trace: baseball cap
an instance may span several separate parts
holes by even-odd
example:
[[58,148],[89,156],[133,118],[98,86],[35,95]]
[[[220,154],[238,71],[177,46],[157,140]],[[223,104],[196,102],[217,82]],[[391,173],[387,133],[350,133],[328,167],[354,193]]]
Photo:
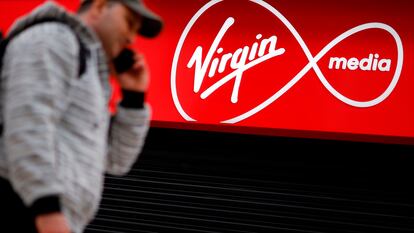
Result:
[[146,7],[143,2],[142,0],[119,0],[119,2],[123,3],[133,11],[143,17],[143,21],[142,26],[138,32],[140,34],[143,36],[151,38],[157,36],[160,32],[162,28],[163,24],[162,19],[157,15]]
[[[160,16],[157,15],[148,8],[144,4],[143,0],[115,0],[118,2],[123,4],[128,7],[128,8],[142,17],[143,21],[142,20],[142,25],[138,32],[141,35],[145,37],[151,38],[155,37],[160,33],[163,26],[163,22]],[[81,2],[87,1],[85,0],[81,0]]]

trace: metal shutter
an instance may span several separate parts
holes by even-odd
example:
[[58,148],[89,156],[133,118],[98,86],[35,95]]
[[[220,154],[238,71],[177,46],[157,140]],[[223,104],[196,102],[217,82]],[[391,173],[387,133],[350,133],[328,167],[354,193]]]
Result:
[[302,232],[334,233],[357,232],[382,232],[387,233],[414,232],[414,200],[411,189],[414,166],[414,148],[409,146],[331,141],[325,140],[285,138],[158,128],[152,128],[143,153],[128,176],[122,177],[107,176],[103,198],[97,218],[87,227],[86,233],[103,232],[130,233],[135,232]]

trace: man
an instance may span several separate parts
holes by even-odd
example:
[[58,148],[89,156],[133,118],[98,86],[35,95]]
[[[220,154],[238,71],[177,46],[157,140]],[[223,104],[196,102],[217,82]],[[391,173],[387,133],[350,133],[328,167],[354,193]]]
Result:
[[[147,37],[154,37],[160,32],[162,25],[160,18],[148,10],[140,0],[84,0],[77,16],[67,12],[53,2],[47,2],[14,24],[9,34],[20,30],[32,22],[38,20],[56,18],[63,22],[43,22],[26,29],[13,38],[7,47],[3,62],[1,101],[2,101],[3,133],[0,142],[0,201],[2,216],[0,216],[0,232],[81,233],[96,213],[101,196],[103,181],[103,174],[107,172],[114,175],[122,175],[128,172],[142,149],[149,125],[149,113],[148,106],[144,104],[144,95],[149,81],[147,69],[143,56],[135,55],[133,66],[127,71],[117,76],[123,91],[123,99],[118,108],[118,112],[110,122],[107,106],[110,90],[108,82],[109,71],[114,72],[112,61],[127,46],[132,43],[137,33]],[[86,56],[86,67],[84,72],[79,76],[80,56]],[[83,54],[81,47],[86,47]]]

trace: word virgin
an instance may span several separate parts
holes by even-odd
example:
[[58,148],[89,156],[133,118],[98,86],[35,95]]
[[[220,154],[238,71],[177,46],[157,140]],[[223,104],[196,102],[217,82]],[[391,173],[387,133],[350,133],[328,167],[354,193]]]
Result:
[[[228,63],[233,71],[205,90],[201,95],[202,100],[206,98],[220,87],[234,78],[235,80],[231,97],[231,103],[238,103],[238,96],[241,80],[244,72],[258,64],[274,57],[281,55],[285,52],[284,48],[276,49],[277,36],[272,36],[259,42],[254,42],[251,47],[247,46],[238,49],[232,53],[226,53],[222,55],[224,48],[218,48],[221,41],[225,34],[234,23],[236,21],[230,16],[224,23],[214,40],[204,60],[203,59],[203,47],[198,45],[187,65],[190,70],[195,65],[194,84],[193,92],[198,93],[208,70],[208,75],[210,79],[217,73],[223,73],[228,66]],[[262,38],[262,34],[258,34],[255,39],[259,40]],[[222,56],[213,59],[212,59],[215,54]],[[268,47],[267,53],[265,52]]]

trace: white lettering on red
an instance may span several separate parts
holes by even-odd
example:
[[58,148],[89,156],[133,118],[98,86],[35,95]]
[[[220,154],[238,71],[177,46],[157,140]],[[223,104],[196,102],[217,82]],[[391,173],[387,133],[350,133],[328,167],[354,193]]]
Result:
[[[204,60],[203,59],[203,46],[198,46],[195,50],[187,65],[189,69],[194,68],[194,92],[198,94],[208,70],[208,77],[210,78],[214,77],[216,73],[222,73],[229,67],[234,71],[232,72],[217,82],[202,93],[201,94],[202,99],[206,98],[220,87],[235,77],[235,81],[231,97],[231,103],[238,103],[238,95],[241,82],[244,71],[260,63],[277,56],[281,55],[285,52],[284,48],[276,49],[277,40],[277,36],[274,35],[268,38],[262,39],[260,42],[256,41],[250,46],[245,46],[236,50],[232,53],[226,53],[222,55],[224,49],[219,46],[225,34],[234,23],[235,21],[233,17],[229,17],[224,23],[210,47]],[[259,40],[262,38],[262,34],[258,34],[255,39]],[[214,55],[220,55],[222,56],[212,59]]]

